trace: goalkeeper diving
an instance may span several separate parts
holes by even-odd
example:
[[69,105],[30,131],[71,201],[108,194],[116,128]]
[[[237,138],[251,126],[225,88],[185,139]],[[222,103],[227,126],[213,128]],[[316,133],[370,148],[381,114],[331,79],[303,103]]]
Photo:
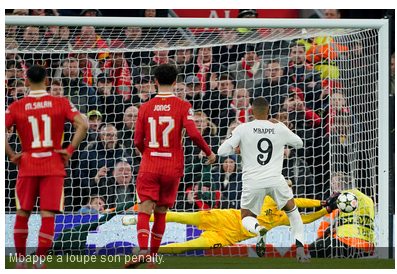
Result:
[[[213,209],[206,211],[201,211],[192,213],[176,212],[168,212],[166,216],[166,222],[175,222],[188,225],[194,225],[200,230],[205,230],[198,238],[181,243],[174,243],[161,246],[157,253],[168,254],[181,254],[189,251],[218,248],[233,245],[239,242],[252,238],[257,238],[256,234],[248,232],[242,225],[241,220],[241,211],[234,209]],[[335,193],[324,201],[301,198],[294,198],[295,203],[298,208],[308,208],[323,207],[322,209],[310,214],[302,214],[301,217],[304,224],[310,223],[324,216],[337,208],[336,200],[340,193]],[[259,224],[269,230],[275,227],[284,225],[289,226],[289,219],[283,210],[278,210],[275,201],[270,197],[266,195],[260,216],[258,216]],[[124,216],[122,220],[123,225],[136,225],[137,221],[136,216]],[[290,188],[292,184],[290,180],[286,180]],[[149,219],[153,223],[153,214]]]

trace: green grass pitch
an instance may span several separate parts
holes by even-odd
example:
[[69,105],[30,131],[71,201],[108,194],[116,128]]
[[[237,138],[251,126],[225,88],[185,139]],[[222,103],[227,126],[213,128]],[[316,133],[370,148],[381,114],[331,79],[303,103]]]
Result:
[[[298,264],[295,258],[259,258],[237,257],[186,257],[164,256],[161,263],[157,265],[159,269],[395,269],[395,259],[323,259],[315,258],[311,259],[311,263]],[[122,269],[126,261],[130,260],[124,256],[85,256],[76,257],[58,256],[52,256],[51,262],[45,262],[49,269]],[[10,256],[5,256],[5,268],[10,269],[14,268],[15,264]],[[32,263],[28,262],[28,268],[31,268]],[[145,265],[142,265],[137,268],[145,268]]]

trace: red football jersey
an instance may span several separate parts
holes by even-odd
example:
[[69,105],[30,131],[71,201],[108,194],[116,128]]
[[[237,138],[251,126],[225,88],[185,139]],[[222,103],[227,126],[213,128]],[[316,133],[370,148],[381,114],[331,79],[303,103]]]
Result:
[[195,126],[191,104],[178,98],[172,94],[159,94],[152,99],[141,106],[138,113],[138,118],[136,124],[134,144],[143,153],[139,171],[149,172],[171,176],[182,176],[184,168],[184,157],[182,143],[182,131],[185,127],[188,134],[195,144],[203,150],[208,157],[212,152]]
[[65,98],[52,96],[44,91],[31,91],[28,96],[11,104],[6,111],[5,116],[5,124],[8,129],[15,124],[22,146],[22,151],[27,153],[21,157],[18,176],[66,176],[64,165],[60,154],[54,152],[54,149],[62,149],[62,145],[65,121],[66,119],[72,121],[75,115],[79,114],[78,110]]

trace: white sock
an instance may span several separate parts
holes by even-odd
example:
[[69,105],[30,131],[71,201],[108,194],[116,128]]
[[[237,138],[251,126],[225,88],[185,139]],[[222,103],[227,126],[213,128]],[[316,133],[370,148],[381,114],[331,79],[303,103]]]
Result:
[[257,231],[257,227],[259,227],[259,223],[257,219],[251,216],[247,216],[242,219],[242,224],[245,229],[250,232],[258,235],[259,237],[259,232]]
[[303,246],[304,242],[304,229],[302,220],[298,210],[296,206],[291,211],[287,211],[285,212],[289,219],[291,227],[291,229],[296,245],[296,241],[299,241]]

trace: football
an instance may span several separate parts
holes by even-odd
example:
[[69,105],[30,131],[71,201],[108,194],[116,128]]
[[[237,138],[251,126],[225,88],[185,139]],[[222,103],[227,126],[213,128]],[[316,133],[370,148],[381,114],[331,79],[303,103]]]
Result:
[[340,210],[345,213],[349,213],[354,211],[357,207],[358,206],[358,202],[357,198],[353,193],[349,192],[344,192],[339,195],[337,201],[337,205]]

